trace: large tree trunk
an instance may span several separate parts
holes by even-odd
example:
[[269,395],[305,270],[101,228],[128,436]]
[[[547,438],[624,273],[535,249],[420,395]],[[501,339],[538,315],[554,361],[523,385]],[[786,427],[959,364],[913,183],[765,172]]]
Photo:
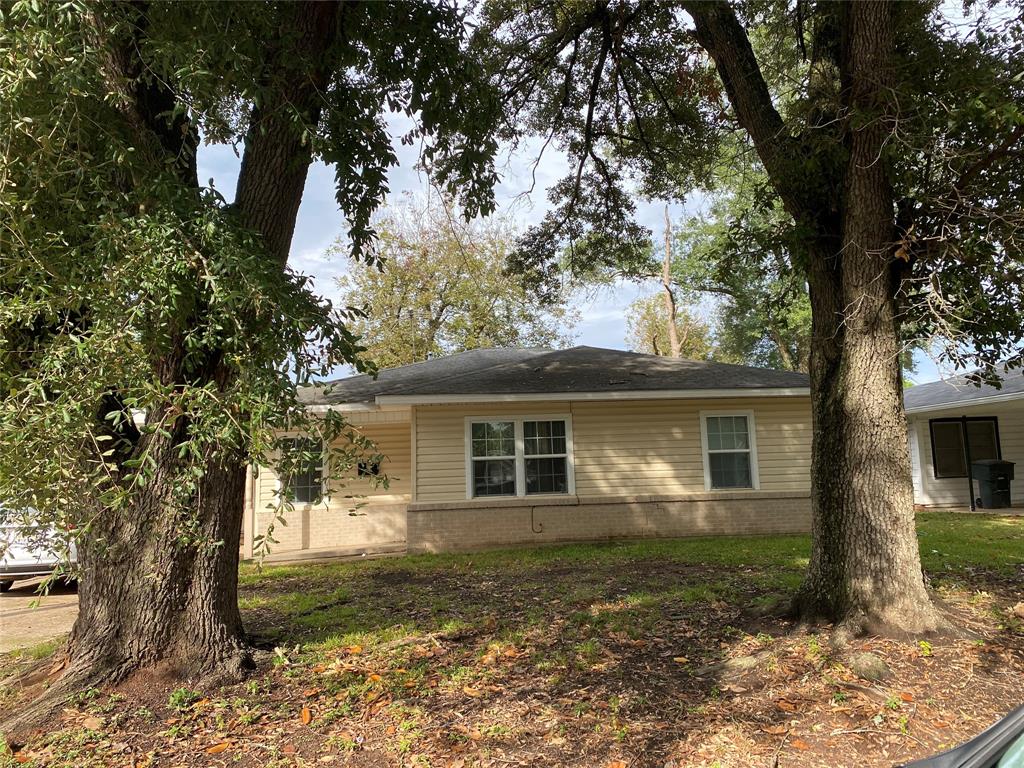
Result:
[[[81,683],[81,676],[104,682],[120,680],[136,669],[164,663],[172,676],[193,680],[221,676],[236,678],[251,665],[237,604],[237,575],[245,472],[227,460],[208,465],[191,507],[177,514],[176,485],[181,483],[173,440],[157,436],[158,445],[151,446],[159,470],[129,508],[117,514],[105,513],[80,551],[81,581],[78,618],[70,638],[68,678]],[[182,520],[187,516],[193,544],[183,542]]]
[[[79,545],[80,570],[79,614],[66,647],[65,671],[43,698],[0,727],[0,733],[18,733],[61,704],[65,696],[90,685],[116,683],[141,668],[158,667],[170,677],[211,683],[240,677],[252,663],[236,601],[245,475],[243,456],[207,458],[199,485],[184,498],[181,491],[188,478],[177,452],[191,425],[187,414],[167,415],[175,406],[168,402],[146,416],[151,421],[163,421],[171,435],[151,434],[138,439],[130,455],[150,453],[154,474],[124,508],[96,510],[89,533]],[[319,91],[329,73],[325,70],[293,74],[277,92],[254,109],[233,208],[242,224],[260,235],[268,258],[284,268],[311,158],[311,150],[293,116],[299,110],[315,125],[322,109]],[[162,146],[171,158],[182,154],[180,119],[169,126],[164,115],[172,111],[174,94],[156,87],[132,88],[135,64],[127,53],[111,57],[114,82],[125,82],[136,96],[128,100],[132,125],[153,135],[139,137],[149,145]],[[165,386],[177,388],[213,383],[222,390],[231,385],[235,373],[216,349],[201,364],[192,359],[186,370],[183,337],[193,322],[202,322],[202,300],[191,316],[181,320],[182,332],[167,354],[153,361],[155,377]],[[308,61],[319,61],[334,37],[337,3],[295,4],[295,26]],[[182,184],[197,186],[193,161],[181,164]],[[290,57],[295,51],[279,51],[278,56]],[[107,408],[100,408],[102,425]]]
[[[820,178],[809,178],[800,157],[810,149],[791,135],[775,109],[745,31],[726,2],[693,2],[685,5],[695,20],[698,40],[714,59],[739,120],[749,134],[773,184],[791,214],[808,232],[813,333],[810,367],[813,421],[812,471],[813,541],[811,563],[795,605],[804,617],[838,622],[845,631],[883,630],[902,634],[939,630],[944,624],[925,591],[916,534],[906,424],[902,404],[897,303],[898,285],[894,263],[894,210],[885,149],[894,121],[892,100],[893,4],[867,1],[844,3],[841,10],[843,111],[836,119],[846,120],[848,157],[845,168],[824,168]],[[829,190],[838,190],[839,212],[829,198]]]
[[855,124],[849,134],[849,152],[843,197],[841,253],[815,257],[809,275],[814,322],[810,368],[814,416],[812,464],[813,541],[811,561],[797,602],[804,616],[840,621],[844,629],[854,632],[882,630],[915,633],[938,630],[942,623],[925,589],[916,534],[907,427],[903,407],[894,258],[895,238],[893,196],[882,153],[892,127],[891,85],[892,17],[887,3],[848,4],[845,14],[844,87]]

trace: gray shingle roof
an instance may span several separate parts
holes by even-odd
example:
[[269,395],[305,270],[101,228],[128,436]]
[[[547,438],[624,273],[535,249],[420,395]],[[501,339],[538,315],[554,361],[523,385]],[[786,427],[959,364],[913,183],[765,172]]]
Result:
[[390,394],[404,394],[411,386],[424,381],[441,381],[451,377],[458,377],[501,364],[545,354],[552,351],[544,348],[499,349],[478,349],[380,371],[376,377],[364,374],[335,380],[318,385],[299,388],[298,395],[301,402],[308,404],[328,404],[373,402],[376,396]]
[[380,372],[378,378],[360,376],[339,380],[327,388],[311,387],[300,393],[302,400],[310,404],[372,402],[376,396],[399,395],[412,396],[514,394],[645,392],[672,390],[806,388],[809,384],[806,374],[703,361],[685,360],[583,346],[562,350],[526,349],[499,349],[477,350]]
[[1001,377],[1003,386],[999,388],[986,384],[977,386],[968,380],[969,373],[952,377],[944,380],[911,387],[904,392],[904,406],[909,411],[934,408],[946,405],[954,406],[961,405],[969,405],[973,402],[996,396],[1019,396],[1024,399],[1024,374],[1020,371],[1004,371]]

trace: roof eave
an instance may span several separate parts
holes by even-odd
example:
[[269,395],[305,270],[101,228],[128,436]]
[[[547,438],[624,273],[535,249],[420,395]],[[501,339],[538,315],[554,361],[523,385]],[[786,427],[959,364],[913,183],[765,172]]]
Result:
[[505,393],[380,395],[375,399],[380,406],[477,403],[492,402],[585,401],[679,399],[714,399],[752,397],[780,397],[807,396],[811,393],[809,387],[761,387],[757,388],[731,388],[671,390],[638,390],[595,392],[571,392]]
[[947,410],[1017,400],[1024,400],[1024,392],[1010,392],[964,400],[958,400],[926,405],[905,407],[905,412],[909,415],[943,410]]
[[391,409],[383,408],[375,402],[352,402],[348,403],[343,402],[339,403],[316,403],[307,405],[306,409],[313,413],[323,413],[331,411],[344,412],[371,412]]

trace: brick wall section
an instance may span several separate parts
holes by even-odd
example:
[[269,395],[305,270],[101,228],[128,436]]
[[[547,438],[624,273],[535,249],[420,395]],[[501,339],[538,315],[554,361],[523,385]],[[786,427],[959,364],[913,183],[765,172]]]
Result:
[[722,535],[744,535],[802,533],[810,530],[810,499],[806,493],[694,494],[683,496],[595,497],[572,497],[561,500],[530,503],[520,499],[484,502],[413,503],[408,508],[407,546],[410,552],[439,552],[561,542]]
[[[299,504],[285,516],[286,525],[276,523],[273,536],[278,542],[271,545],[271,554],[312,550],[334,549],[357,552],[387,549],[404,543],[406,531],[405,509],[412,488],[411,443],[409,413],[384,411],[345,414],[352,427],[373,440],[385,458],[380,467],[390,480],[388,487],[375,487],[368,479],[356,476],[354,471],[337,487],[332,487],[328,499],[318,504]],[[248,479],[244,526],[242,557],[251,557],[254,536],[264,534],[273,519],[278,500],[279,479],[269,462]]]
[[[404,543],[406,538],[406,503],[371,503],[352,514],[342,505],[312,505],[294,509],[286,514],[287,525],[276,524],[273,536],[278,543],[271,545],[271,553],[302,550],[335,549],[372,551],[376,549]],[[256,515],[257,531],[264,532],[272,520],[271,511],[259,511]]]

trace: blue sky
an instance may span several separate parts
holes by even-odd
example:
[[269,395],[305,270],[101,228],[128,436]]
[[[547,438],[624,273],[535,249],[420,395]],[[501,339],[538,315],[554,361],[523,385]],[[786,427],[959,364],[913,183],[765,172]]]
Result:
[[[295,270],[313,276],[318,291],[331,298],[338,298],[336,278],[347,270],[351,264],[344,257],[328,254],[329,245],[345,230],[345,221],[335,201],[332,171],[320,162],[311,167],[298,216],[289,262]],[[547,188],[565,174],[567,166],[564,156],[549,148],[534,172],[533,167],[539,148],[538,142],[527,142],[515,153],[505,153],[499,165],[502,180],[496,192],[500,213],[511,215],[522,227],[538,221],[548,209]],[[653,282],[647,286],[622,283],[578,302],[581,322],[576,327],[576,343],[609,348],[626,349],[625,308],[638,296],[654,293],[658,287]],[[200,149],[199,168],[201,182],[212,180],[216,188],[229,200],[233,198],[240,162],[230,146],[212,145]],[[416,170],[416,148],[402,145],[396,141],[395,148],[400,164],[389,172],[391,198],[398,198],[405,194],[425,195],[429,188],[425,176]],[[664,228],[664,201],[638,200],[638,219],[658,236]],[[912,378],[919,383],[940,378],[933,360],[920,354],[917,374]],[[695,210],[674,203],[669,209],[674,222]],[[402,128],[396,123],[392,136],[401,136]]]

